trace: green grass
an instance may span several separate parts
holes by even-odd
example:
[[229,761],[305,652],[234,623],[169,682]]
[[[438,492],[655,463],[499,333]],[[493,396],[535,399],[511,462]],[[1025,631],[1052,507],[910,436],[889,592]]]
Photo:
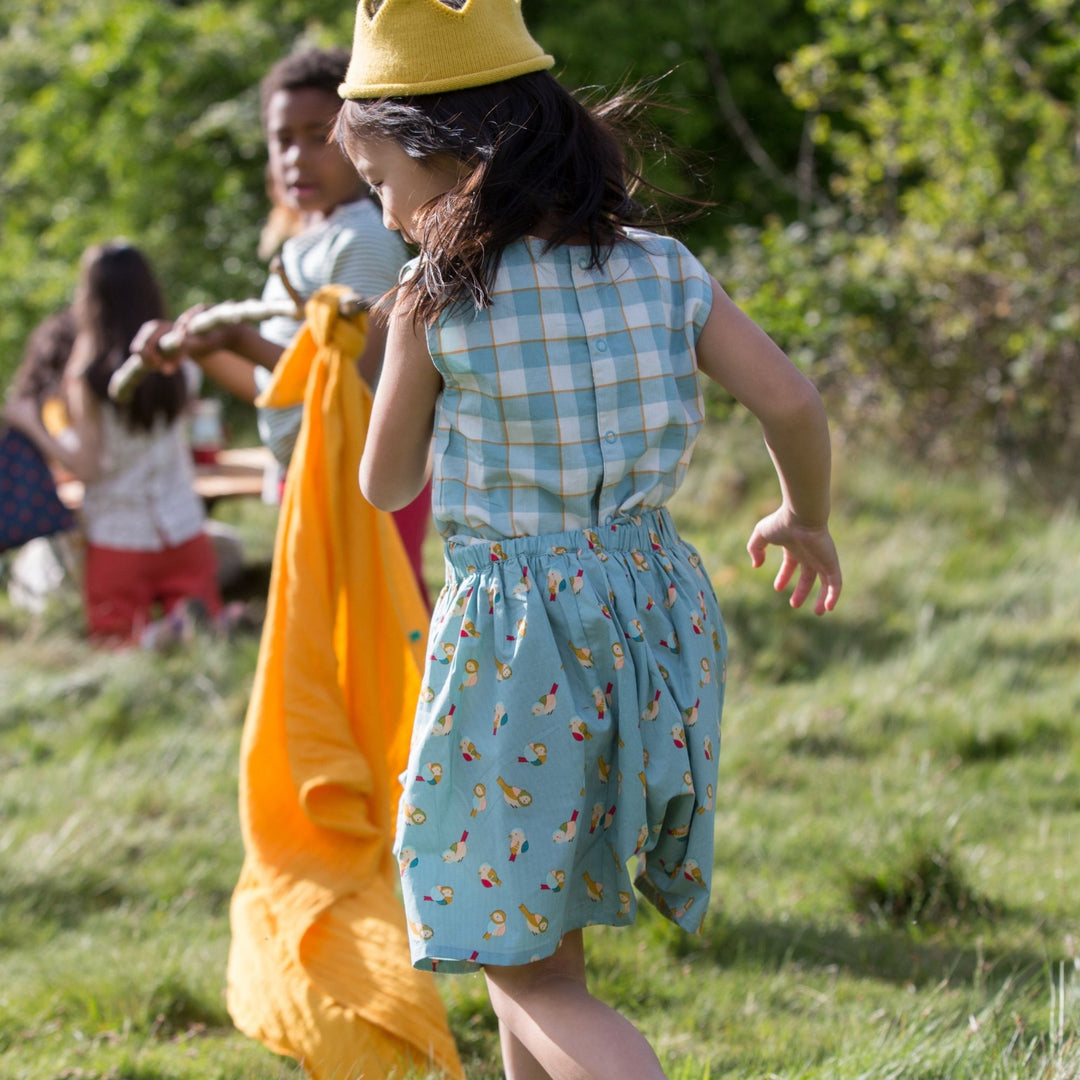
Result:
[[[749,432],[735,426],[707,437],[673,511],[712,569],[730,632],[729,694],[717,798],[715,899],[702,936],[688,937],[645,909],[632,931],[598,930],[587,936],[593,987],[645,1029],[674,1080],[1078,1080],[1080,1072],[1080,522],[1074,508],[1042,508],[995,480],[922,474],[915,468],[838,453],[834,529],[844,559],[845,592],[838,610],[824,619],[791,610],[770,587],[777,560],[754,572],[743,549],[752,521],[774,498],[767,457]],[[235,814],[239,732],[258,649],[253,635],[223,646],[205,638],[170,656],[97,654],[80,638],[78,598],[64,594],[38,617],[0,606],[0,1080],[297,1080],[300,1071],[233,1030],[222,999],[230,896],[242,855]],[[440,980],[470,1080],[499,1078],[496,1030],[479,976]],[[264,588],[273,522],[255,508],[228,508],[252,552],[249,588]],[[436,544],[428,564],[433,582],[441,572]]]

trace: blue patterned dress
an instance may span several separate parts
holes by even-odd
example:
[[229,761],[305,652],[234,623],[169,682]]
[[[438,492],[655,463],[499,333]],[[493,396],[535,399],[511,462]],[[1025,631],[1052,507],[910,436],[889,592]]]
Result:
[[414,965],[450,973],[528,962],[554,953],[563,932],[593,924],[629,925],[637,912],[634,886],[666,916],[690,931],[699,930],[708,904],[713,854],[714,805],[727,642],[715,595],[696,551],[678,536],[664,505],[683,479],[704,414],[693,347],[711,307],[711,279],[695,258],[675,240],[634,230],[599,268],[589,268],[588,249],[568,245],[545,252],[543,242],[528,237],[508,247],[501,261],[489,309],[443,316],[428,334],[429,349],[445,383],[436,414],[433,514],[445,540],[446,582],[436,604],[396,839]]

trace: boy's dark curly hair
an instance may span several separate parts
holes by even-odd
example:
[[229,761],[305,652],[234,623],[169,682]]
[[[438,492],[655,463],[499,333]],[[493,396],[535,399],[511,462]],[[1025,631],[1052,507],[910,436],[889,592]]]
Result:
[[281,91],[312,89],[322,90],[337,100],[339,86],[344,81],[350,58],[349,52],[341,48],[322,49],[318,48],[306,48],[292,53],[275,63],[260,84],[261,117],[265,126],[269,102],[274,93]]

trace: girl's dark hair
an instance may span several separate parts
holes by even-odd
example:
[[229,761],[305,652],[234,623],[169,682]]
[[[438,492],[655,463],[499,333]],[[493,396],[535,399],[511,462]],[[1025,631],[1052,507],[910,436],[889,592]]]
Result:
[[76,321],[69,305],[46,317],[35,327],[27,340],[19,365],[12,379],[11,394],[17,398],[27,397],[33,399],[40,408],[49,398],[60,394],[65,367],[70,356],[76,335]]
[[118,409],[133,429],[150,430],[159,419],[171,422],[180,415],[188,399],[186,378],[181,371],[168,375],[158,372],[147,374],[126,406],[118,406],[108,397],[108,384],[113,374],[129,355],[129,346],[138,329],[147,320],[164,318],[166,314],[162,295],[149,262],[140,251],[123,241],[114,241],[90,248],[84,253],[74,309],[79,333],[90,336],[94,356],[86,371],[87,382],[96,397]]
[[592,266],[601,264],[625,225],[643,220],[644,208],[633,196],[641,180],[636,160],[632,168],[623,146],[630,145],[624,126],[644,104],[629,92],[593,108],[581,104],[547,72],[537,72],[473,89],[404,98],[345,101],[332,134],[347,153],[361,140],[389,139],[418,162],[450,158],[464,164],[469,172],[454,188],[425,206],[420,227],[424,251],[419,272],[398,288],[407,305],[427,323],[448,307],[466,304],[482,307],[490,302],[490,287],[504,247],[543,224],[549,247],[572,241],[590,246]]

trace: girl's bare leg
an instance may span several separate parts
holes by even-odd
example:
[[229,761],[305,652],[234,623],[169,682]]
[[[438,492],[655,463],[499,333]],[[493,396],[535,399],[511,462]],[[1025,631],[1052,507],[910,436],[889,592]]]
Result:
[[499,1028],[501,1052],[506,1080],[551,1080],[550,1076],[516,1037],[505,1023],[500,1019]]
[[566,934],[554,956],[530,964],[512,967],[489,966],[484,969],[491,1001],[500,1022],[500,1033],[509,1032],[513,1040],[504,1041],[504,1063],[509,1080],[563,1080],[667,1080],[656,1056],[646,1039],[628,1020],[587,992],[582,934],[579,929]]

